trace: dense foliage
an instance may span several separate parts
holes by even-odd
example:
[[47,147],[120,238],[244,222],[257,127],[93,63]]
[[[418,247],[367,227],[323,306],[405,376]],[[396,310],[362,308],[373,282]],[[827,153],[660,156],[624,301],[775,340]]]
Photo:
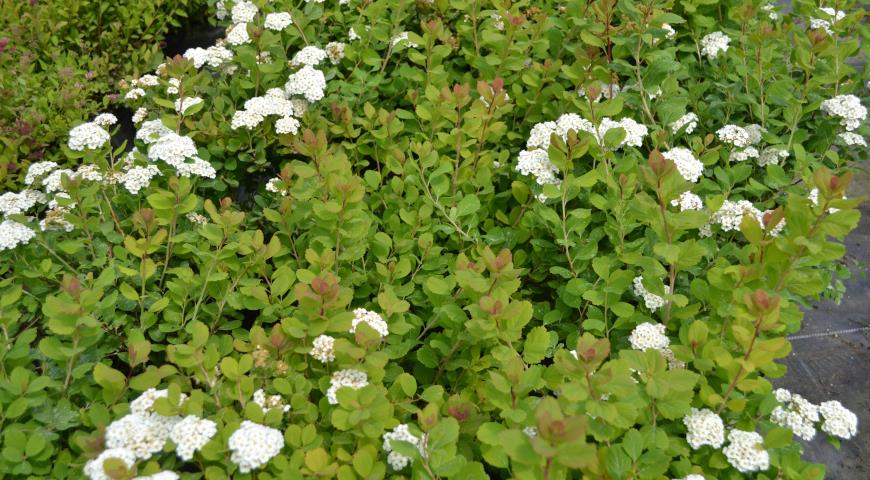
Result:
[[59,146],[71,128],[112,103],[107,95],[114,90],[118,79],[153,68],[160,60],[160,42],[171,28],[178,28],[191,12],[203,11],[206,3],[201,0],[124,0],[108,2],[89,0],[37,1],[0,1],[0,96],[3,100],[0,104],[0,186],[10,187],[20,183],[19,175],[23,175],[30,163],[44,159],[64,162]]
[[856,415],[817,392],[774,390],[769,381],[786,373],[776,361],[791,351],[785,336],[800,330],[803,304],[841,294],[843,239],[858,223],[857,199],[845,198],[853,164],[864,159],[866,72],[852,65],[864,59],[862,11],[844,3],[833,9],[797,1],[791,14],[758,2],[660,1],[521,2],[352,0],[298,1],[215,3],[217,18],[228,26],[226,41],[168,60],[152,73],[123,81],[122,99],[135,112],[136,138],[129,151],[109,145],[115,116],[104,114],[72,129],[61,150],[70,169],[48,161],[31,164],[18,190],[0,195],[0,284],[2,449],[0,471],[8,477],[93,478],[411,478],[819,479],[826,468],[801,461],[802,440],[826,434],[833,443],[856,434]]

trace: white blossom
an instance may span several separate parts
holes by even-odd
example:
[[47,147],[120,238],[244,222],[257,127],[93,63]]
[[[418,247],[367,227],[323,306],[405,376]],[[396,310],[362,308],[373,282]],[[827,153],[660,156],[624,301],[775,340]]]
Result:
[[[819,407],[806,400],[802,396],[785,391],[789,395],[777,394],[778,400],[785,405],[775,407],[770,418],[773,423],[788,428],[801,438],[808,441],[813,439],[816,432],[815,423],[819,421]],[[785,400],[779,400],[779,398],[788,398]],[[778,392],[785,389],[777,389]]]
[[252,111],[244,110],[239,110],[235,112],[231,121],[231,127],[234,131],[240,128],[252,129],[258,126],[265,119],[263,115]]
[[669,347],[670,341],[665,332],[665,326],[662,324],[655,324],[646,322],[636,326],[629,337],[629,342],[634,350],[645,351],[649,349],[661,350]]
[[104,468],[104,462],[109,459],[119,459],[128,469],[132,469],[136,462],[136,457],[131,451],[122,448],[106,449],[96,458],[88,461],[83,469],[83,473],[91,480],[114,480],[106,474]]
[[296,134],[300,126],[300,122],[296,119],[292,117],[288,116],[284,116],[275,121],[275,128],[276,134],[282,135],[287,134]]
[[94,118],[93,123],[101,127],[105,127],[113,125],[117,123],[117,118],[114,114],[108,113],[103,113],[98,115]]
[[819,412],[824,419],[821,430],[830,435],[845,439],[850,439],[856,434],[858,421],[857,417],[853,412],[846,408],[837,400],[822,402],[819,406]]
[[75,172],[69,169],[60,169],[52,171],[48,176],[46,176],[42,181],[43,188],[46,193],[61,192],[65,191],[62,183],[62,179],[65,175],[71,179],[75,176]]
[[777,165],[784,159],[788,158],[789,154],[788,150],[777,148],[767,148],[758,156],[757,163],[759,166],[764,167],[768,165]]
[[288,96],[293,95],[303,95],[305,99],[311,102],[315,102],[323,98],[326,87],[326,81],[323,73],[309,65],[306,65],[295,73],[290,75],[285,86],[285,91]]
[[145,120],[148,114],[148,110],[144,107],[139,107],[132,116],[132,121],[134,124],[138,124]]
[[722,419],[715,413],[708,409],[700,409],[692,408],[690,413],[683,418],[683,422],[688,430],[687,435],[687,441],[691,447],[696,450],[705,445],[709,445],[717,449],[721,447],[725,440],[724,425]]
[[759,158],[759,151],[754,147],[750,146],[741,150],[737,150],[732,152],[728,161],[737,162],[745,161],[751,158]]
[[341,42],[334,41],[329,43],[325,46],[325,50],[330,61],[334,64],[338,64],[344,57],[345,44]]
[[279,12],[275,13],[270,13],[266,15],[264,24],[265,28],[275,31],[281,31],[293,23],[290,13],[284,12]]
[[677,133],[685,126],[685,134],[691,134],[698,125],[698,117],[695,113],[689,112],[684,115],[675,121],[669,124],[670,129],[674,135]]
[[360,389],[368,385],[368,377],[364,372],[354,369],[344,369],[334,373],[331,378],[331,382],[326,394],[328,402],[333,405],[338,404],[338,400],[336,394],[339,389],[344,388]]
[[312,357],[323,363],[328,363],[335,360],[335,352],[334,348],[335,340],[333,337],[326,335],[320,335],[313,340],[311,353]]
[[[645,305],[650,311],[654,311],[664,306],[666,301],[661,297],[646,290],[642,283],[642,276],[634,277],[633,284],[633,289],[635,294],[643,299]],[[664,288],[665,294],[670,294],[670,287],[666,284]]]
[[239,466],[239,472],[245,474],[266,464],[281,451],[284,445],[284,440],[282,431],[245,420],[237,430],[233,432],[228,441],[228,446],[231,452],[230,460]]
[[231,26],[226,35],[226,41],[231,45],[236,46],[249,43],[251,40],[247,30],[248,23],[238,23],[232,26]]
[[418,48],[419,45],[409,40],[409,32],[402,32],[392,37],[390,41],[391,47],[395,47],[400,43],[404,42],[408,48]]
[[360,39],[359,35],[356,33],[353,27],[351,27],[348,32],[348,37],[349,41],[353,41],[358,40]]
[[386,337],[389,333],[388,325],[384,319],[378,313],[361,308],[354,309],[354,317],[352,321],[352,326],[349,333],[356,333],[356,330],[359,324],[363,322],[368,324],[373,329],[379,333],[381,337]]
[[559,172],[558,168],[549,159],[549,155],[545,149],[536,149],[530,151],[524,150],[519,153],[518,161],[515,168],[518,173],[525,176],[533,176],[538,184],[542,186],[549,184],[558,185],[562,181],[556,176]]
[[731,430],[728,435],[729,445],[725,447],[722,451],[729,463],[740,472],[745,473],[767,470],[769,467],[769,455],[763,446],[763,438],[758,433],[739,430]]
[[35,232],[27,226],[12,220],[7,219],[0,223],[0,251],[15,249],[18,245],[27,244],[35,236]]
[[273,179],[268,180],[265,187],[266,191],[274,193],[279,193],[283,196],[286,196],[288,192],[286,188],[283,184],[281,178],[277,177],[271,178]]
[[45,202],[46,198],[43,193],[35,190],[26,189],[19,192],[6,192],[0,196],[0,213],[7,215],[21,214],[25,213],[37,204]]
[[123,173],[120,178],[120,181],[127,190],[132,194],[136,195],[141,190],[148,187],[152,178],[161,174],[158,168],[153,165],[148,165],[146,166],[135,166],[130,168]]
[[199,97],[186,97],[175,100],[175,108],[176,112],[183,115],[190,108],[203,102],[203,99]]
[[262,409],[264,413],[276,407],[284,412],[290,411],[291,406],[284,403],[283,398],[278,394],[267,396],[263,389],[259,389],[253,393],[253,402],[258,405]]
[[290,62],[291,66],[295,67],[304,66],[302,65],[316,66],[328,57],[327,52],[324,50],[315,46],[306,46],[295,54]]
[[131,88],[125,95],[125,100],[135,100],[144,97],[146,94],[145,90],[141,88]]
[[138,476],[133,478],[133,480],[177,480],[180,478],[178,474],[174,472],[170,471],[162,471],[155,474],[150,475],[146,476]]
[[131,413],[113,422],[106,428],[105,437],[105,443],[108,448],[123,448],[132,452],[137,458],[145,459],[162,450],[174,425],[180,417],[168,417],[153,413],[145,414]]
[[750,133],[745,129],[736,125],[725,125],[716,132],[720,141],[733,145],[733,146],[741,148],[749,146],[750,142]]
[[411,433],[407,424],[400,424],[391,431],[383,434],[383,450],[388,453],[387,461],[394,470],[401,470],[411,463],[412,459],[393,450],[392,441],[402,441],[410,443],[420,451],[422,456],[424,453],[425,445],[422,440]]
[[233,53],[228,49],[220,45],[216,45],[205,49],[199,47],[188,49],[183,56],[194,64],[194,67],[198,69],[207,64],[210,68],[217,68],[231,61],[233,57]]
[[252,22],[258,12],[258,9],[256,5],[249,1],[243,0],[235,4],[231,11],[232,18],[232,22],[237,24],[240,23]]
[[678,198],[671,200],[671,206],[680,206],[680,211],[693,210],[703,210],[703,201],[699,196],[689,191],[685,191]]
[[188,415],[176,423],[173,427],[169,435],[169,439],[176,445],[176,453],[179,458],[184,461],[190,461],[193,457],[196,451],[198,451],[213,438],[217,431],[217,424],[211,420],[200,418],[194,415]]
[[25,185],[32,185],[37,180],[58,167],[58,164],[52,161],[41,161],[30,165],[26,174],[24,181]]
[[144,121],[136,133],[136,139],[141,141],[147,145],[155,142],[162,137],[173,132],[169,128],[164,125],[161,120],[157,119],[157,120]]
[[839,134],[838,133],[838,138],[844,142],[848,146],[857,146],[867,147],[868,145],[865,140],[861,135],[851,132],[844,132]]
[[68,147],[72,150],[77,151],[82,151],[86,149],[93,150],[101,148],[110,141],[110,134],[101,126],[95,122],[89,122],[77,126],[71,129],[69,133]]
[[830,99],[823,101],[820,108],[823,112],[829,115],[840,118],[840,124],[848,131],[856,130],[867,117],[867,108],[862,105],[860,99],[854,95],[839,95]]
[[717,58],[719,54],[727,51],[729,47],[730,38],[720,30],[706,35],[701,40],[701,53],[711,59]]
[[681,147],[676,147],[662,153],[663,157],[674,162],[679,172],[684,179],[690,182],[697,183],[703,173],[704,165],[693,154],[691,150]]

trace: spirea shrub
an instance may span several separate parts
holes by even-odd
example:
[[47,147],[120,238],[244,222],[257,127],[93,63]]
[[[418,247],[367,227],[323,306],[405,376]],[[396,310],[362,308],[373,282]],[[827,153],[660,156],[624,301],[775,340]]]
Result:
[[821,479],[826,467],[802,461],[803,440],[824,434],[833,444],[860,434],[850,408],[815,391],[776,391],[770,381],[785,374],[786,336],[801,330],[803,305],[842,294],[844,238],[857,224],[859,198],[846,198],[851,166],[866,158],[865,78],[851,60],[861,57],[862,12],[846,1],[833,13],[802,1],[786,14],[775,5],[755,2],[503,2],[356,0],[295,2],[255,0],[213,4],[227,39],[168,60],[151,73],[126,80],[119,94],[134,113],[136,134],[127,146],[111,148],[115,118],[101,115],[72,129],[62,150],[67,166],[49,161],[31,164],[19,188],[0,196],[0,313],[4,345],[0,375],[3,477],[102,478],[360,478]]

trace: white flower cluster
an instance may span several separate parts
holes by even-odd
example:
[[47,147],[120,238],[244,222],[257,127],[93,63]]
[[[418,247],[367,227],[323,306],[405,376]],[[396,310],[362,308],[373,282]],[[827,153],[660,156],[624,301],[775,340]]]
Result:
[[290,405],[285,404],[283,398],[277,394],[269,396],[266,395],[264,389],[259,389],[253,393],[253,399],[254,403],[261,407],[264,413],[274,408],[281,409],[284,413],[290,410]]
[[373,329],[379,333],[381,337],[386,337],[389,333],[388,324],[378,313],[361,308],[358,308],[353,311],[354,315],[352,322],[352,326],[349,332],[351,333],[355,333],[358,325],[362,322],[366,323]]
[[104,461],[111,459],[117,459],[122,461],[128,469],[132,468],[136,462],[135,456],[129,451],[125,449],[109,449],[103,451],[99,456],[94,459],[88,461],[83,469],[83,473],[91,480],[114,480],[106,474],[104,468]]
[[731,430],[728,435],[729,445],[725,447],[722,451],[729,463],[740,472],[745,473],[767,470],[769,467],[769,455],[763,446],[763,437],[756,432],[750,432],[739,430]]
[[745,129],[745,128],[730,124],[719,129],[716,133],[720,141],[727,143],[740,148],[746,147],[750,145],[750,132]]
[[719,54],[727,51],[729,47],[730,39],[727,35],[720,31],[718,31],[705,35],[701,40],[701,53],[705,56],[711,59],[717,58]]
[[149,165],[145,166],[133,166],[123,172],[119,179],[127,191],[135,195],[141,190],[148,187],[153,177],[161,175],[160,170],[154,165]]
[[341,42],[334,41],[329,43],[324,47],[328,57],[333,64],[338,64],[344,57],[344,52],[346,45]]
[[412,434],[409,429],[407,424],[400,424],[391,431],[383,434],[383,448],[388,454],[387,461],[393,469],[397,471],[403,469],[412,462],[412,459],[393,450],[391,441],[404,441],[409,443],[416,447],[423,456],[425,447],[424,442],[419,438]]
[[265,28],[275,31],[282,31],[293,23],[290,13],[284,12],[279,12],[275,13],[271,13],[267,14],[264,23]]
[[234,5],[231,11],[232,19],[232,23],[244,23],[253,21],[258,12],[257,6],[253,3],[249,1],[240,1]]
[[845,18],[845,12],[828,7],[823,7],[818,9],[827,16],[829,19],[810,18],[810,29],[824,29],[828,35],[835,35],[831,27],[837,22]]
[[[638,276],[633,279],[633,290],[635,294],[643,299],[645,305],[650,311],[654,311],[664,306],[665,302],[664,298],[650,292],[642,285],[642,277]],[[670,287],[667,285],[664,286],[665,293],[670,294]]]
[[132,413],[112,422],[105,430],[105,446],[111,449],[125,449],[131,452],[139,459],[145,459],[162,450],[174,426],[178,421],[179,417],[166,417],[153,412],[144,414]]
[[643,139],[648,133],[647,127],[629,118],[624,118],[618,121],[604,117],[597,129],[589,121],[576,114],[570,113],[561,115],[556,121],[542,122],[534,125],[530,132],[526,144],[526,150],[521,151],[515,168],[518,173],[525,176],[532,175],[540,186],[549,184],[558,185],[562,182],[558,177],[558,169],[549,159],[547,151],[550,145],[551,135],[555,134],[567,143],[569,131],[574,131],[576,135],[583,131],[592,134],[601,146],[603,145],[604,137],[610,129],[622,128],[627,135],[616,148],[621,148],[628,145],[637,147],[641,146]]
[[732,152],[729,158],[729,161],[736,162],[740,162],[745,161],[751,158],[759,158],[759,154],[758,150],[754,147],[749,146],[743,149]]
[[10,250],[15,248],[19,245],[26,244],[35,236],[35,232],[27,226],[12,220],[5,219],[0,225],[0,251],[5,250]]
[[322,71],[316,69],[309,65],[305,65],[304,67],[289,76],[284,88],[287,96],[296,95],[302,95],[308,102],[315,102],[323,98],[326,87],[325,77]]
[[848,146],[858,146],[867,147],[868,145],[865,140],[861,135],[851,132],[844,132],[839,134],[838,133],[838,138],[844,142]]
[[11,215],[22,214],[26,212],[37,204],[46,202],[46,197],[43,193],[35,190],[26,189],[19,192],[6,192],[0,196],[0,213],[7,215]]
[[[149,141],[153,138],[152,131],[163,133],[155,140],[151,141],[147,155],[151,161],[161,161],[175,168],[178,175],[182,177],[189,177],[193,175],[208,178],[214,178],[216,174],[214,167],[208,162],[198,157],[197,149],[193,141],[190,137],[180,135],[163,127],[163,129],[149,125],[149,130],[142,138],[148,137]],[[146,122],[140,130],[144,129],[150,122]],[[137,138],[141,137],[137,131]]]
[[705,476],[698,474],[690,474],[680,479],[673,479],[676,480],[705,480]]
[[170,471],[162,471],[155,474],[150,475],[146,476],[137,476],[132,480],[177,480],[180,478],[177,473]]
[[245,102],[245,108],[235,112],[230,127],[235,130],[241,128],[252,129],[256,127],[269,116],[280,116],[275,125],[277,134],[294,133],[298,132],[299,122],[293,117],[295,110],[293,102],[287,98],[284,91],[279,88],[272,88],[267,91],[265,95],[251,98]]
[[681,147],[676,147],[662,153],[663,157],[674,162],[679,172],[684,179],[693,183],[697,183],[703,173],[704,166],[701,161],[695,158],[691,150]]
[[226,37],[226,42],[233,46],[237,46],[249,43],[251,40],[247,30],[248,23],[237,23],[229,28]]
[[364,372],[354,369],[344,369],[334,373],[331,378],[331,382],[326,394],[328,402],[333,405],[338,404],[336,394],[338,390],[345,387],[355,389],[359,389],[368,385],[368,380],[367,376]]
[[391,38],[390,42],[391,48],[395,47],[400,43],[404,42],[408,48],[418,48],[419,45],[409,40],[409,32],[402,32]]
[[169,439],[176,445],[176,453],[179,458],[184,461],[188,461],[192,459],[195,452],[199,450],[212,439],[217,432],[217,424],[211,420],[200,418],[194,415],[188,415],[176,423],[169,435]]
[[189,212],[185,217],[192,223],[198,225],[204,225],[208,224],[208,218],[196,212]]
[[665,332],[665,326],[662,324],[655,324],[646,322],[636,326],[629,337],[629,341],[633,349],[641,351],[645,351],[649,349],[662,350],[669,348],[670,341]]
[[312,66],[316,66],[328,57],[327,52],[324,50],[315,46],[310,46],[310,45],[301,49],[295,54],[290,62],[291,67],[298,67],[306,65]]
[[723,422],[719,415],[708,409],[700,409],[692,408],[690,413],[683,418],[683,422],[687,428],[687,441],[692,448],[696,450],[705,445],[709,445],[717,449],[721,447],[725,440],[725,430]]
[[175,100],[175,108],[176,112],[183,115],[190,108],[203,102],[203,99],[200,97],[186,97]]
[[[718,224],[724,232],[739,230],[744,215],[748,214],[753,215],[761,226],[764,227],[764,217],[769,211],[762,212],[758,209],[750,202],[746,200],[742,200],[735,202],[726,200],[718,211],[713,214],[711,218],[711,223]],[[786,223],[784,217],[774,228],[769,231],[769,234],[774,237],[779,235],[785,227]]]
[[829,115],[840,118],[840,124],[848,131],[856,130],[867,117],[867,108],[862,105],[860,98],[854,95],[839,95],[823,101],[820,107],[822,111]]
[[[528,437],[533,438],[538,436],[538,429],[534,426],[527,426],[522,429],[523,433],[528,436]],[[570,353],[574,354],[574,355],[576,359],[576,351],[571,351]]]
[[690,112],[685,114],[675,121],[669,124],[669,127],[673,134],[675,134],[685,127],[685,134],[691,134],[698,125],[699,117],[694,113]]
[[[107,448],[99,457],[85,465],[84,474],[93,480],[107,478],[103,471],[103,462],[108,458],[121,458],[131,469],[137,460],[144,460],[161,451],[168,439],[175,443],[178,456],[183,460],[190,460],[195,452],[208,442],[218,431],[214,422],[193,416],[183,418],[176,416],[163,416],[154,411],[154,404],[157,399],[168,397],[168,390],[150,388],[130,403],[130,413],[110,424],[105,430],[105,444]],[[174,478],[172,472],[168,472],[169,476],[163,475],[155,478]],[[183,393],[180,399],[182,403],[187,397]]]
[[671,206],[679,206],[680,211],[693,210],[703,210],[703,201],[699,196],[689,191],[684,192],[676,199],[671,200]]
[[[114,115],[104,114],[99,116],[92,122],[88,122],[77,126],[71,129],[69,133],[68,147],[73,151],[93,150],[100,149],[110,141],[110,134],[104,127],[104,122],[107,117],[103,117],[103,115],[109,115],[114,119]],[[102,121],[100,123],[96,122],[98,118]]]
[[335,352],[334,348],[335,340],[333,337],[326,335],[320,335],[313,340],[311,354],[314,358],[323,363],[328,363],[335,360]]
[[768,14],[768,18],[772,21],[777,21],[780,17],[779,13],[775,11],[775,4],[769,3],[762,6],[760,9]]
[[265,188],[267,192],[278,193],[282,196],[287,196],[288,192],[287,188],[283,186],[283,182],[280,177],[274,177],[267,181]]
[[31,164],[25,176],[25,180],[24,181],[25,185],[32,185],[36,180],[40,179],[45,175],[58,167],[57,163],[50,161],[43,161]]
[[774,393],[777,399],[784,406],[777,406],[773,411],[770,418],[773,423],[788,428],[801,438],[808,441],[813,439],[816,432],[815,423],[819,421],[819,407],[804,399],[801,395],[793,394],[787,390],[779,388]]
[[228,441],[228,446],[231,452],[230,460],[238,466],[240,473],[245,474],[264,465],[280,452],[284,445],[284,440],[282,431],[245,420],[237,430],[233,432]]
[[789,152],[786,150],[778,148],[768,148],[763,150],[758,157],[757,163],[760,167],[764,167],[768,165],[777,165],[789,156]]
[[145,90],[141,88],[133,88],[126,92],[125,97],[124,95],[125,100],[135,100],[146,96]]
[[182,57],[191,61],[195,68],[199,69],[206,65],[212,68],[218,68],[232,61],[233,53],[228,49],[222,46],[216,45],[206,49],[198,47],[186,50]]
[[821,426],[821,430],[831,435],[845,439],[850,439],[856,434],[858,420],[856,415],[851,411],[847,409],[837,400],[822,402],[819,406],[819,412],[824,420]]

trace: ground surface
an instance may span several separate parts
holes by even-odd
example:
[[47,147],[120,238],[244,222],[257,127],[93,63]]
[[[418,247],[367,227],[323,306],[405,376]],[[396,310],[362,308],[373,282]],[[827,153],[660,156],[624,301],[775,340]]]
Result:
[[[865,201],[860,207],[862,217],[858,228],[846,238],[847,258],[850,262],[858,261],[853,278],[847,281],[847,290],[841,305],[824,301],[807,312],[801,332],[791,338],[793,350],[785,362],[789,372],[774,384],[800,394],[814,403],[836,399],[859,416],[858,437],[843,442],[839,451],[826,442],[824,435],[818,435],[806,447],[805,460],[827,465],[827,480],[867,480],[870,476],[870,467],[866,460],[870,455],[870,364],[870,277],[864,275],[866,264],[870,264],[870,201]],[[870,195],[870,174],[856,170],[856,177],[850,189],[850,196]]]

